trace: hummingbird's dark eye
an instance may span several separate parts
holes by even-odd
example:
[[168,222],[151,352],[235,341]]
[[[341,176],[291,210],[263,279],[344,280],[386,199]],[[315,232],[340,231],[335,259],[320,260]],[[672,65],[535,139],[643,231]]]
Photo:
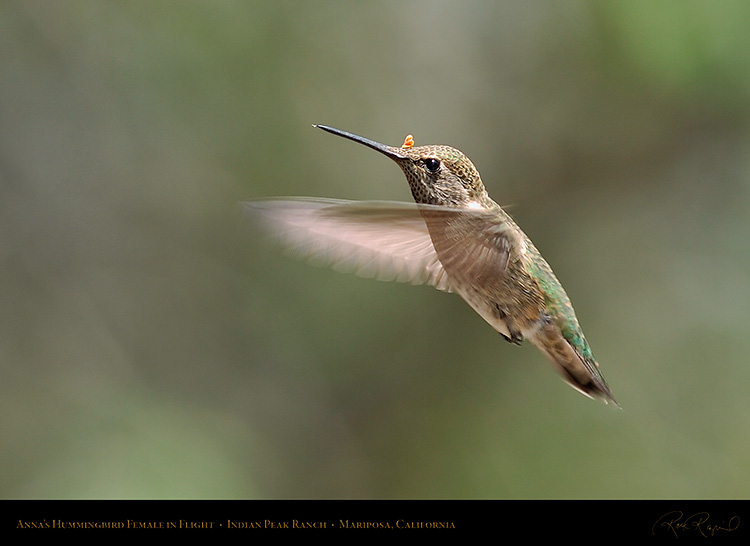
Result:
[[429,172],[434,173],[438,171],[440,167],[440,162],[438,159],[432,158],[428,158],[423,161],[425,162],[424,163],[425,167]]

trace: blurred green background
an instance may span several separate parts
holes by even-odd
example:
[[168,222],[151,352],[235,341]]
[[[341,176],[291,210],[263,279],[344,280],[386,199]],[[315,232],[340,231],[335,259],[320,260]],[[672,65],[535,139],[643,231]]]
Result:
[[[750,303],[750,8],[748,2],[675,1],[343,2],[324,1],[176,2],[3,2],[0,6],[0,405],[0,497],[21,498],[746,498],[750,493],[750,427],[747,313]],[[505,205],[552,265],[575,304],[580,321],[623,412],[587,399],[566,387],[535,347],[509,345],[457,297],[433,289],[361,279],[289,259],[242,218],[238,201],[271,195],[410,200],[400,169],[378,154],[310,127],[322,122],[397,146],[411,132],[418,144],[443,143],[462,148],[478,167],[493,198]]]

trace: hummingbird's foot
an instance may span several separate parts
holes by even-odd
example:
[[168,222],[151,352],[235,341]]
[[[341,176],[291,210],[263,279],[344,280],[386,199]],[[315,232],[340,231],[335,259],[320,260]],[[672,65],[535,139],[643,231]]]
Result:
[[513,332],[512,331],[511,336],[506,335],[502,333],[501,334],[505,339],[505,340],[509,342],[517,345],[521,345],[524,341],[524,337],[521,333],[517,332]]

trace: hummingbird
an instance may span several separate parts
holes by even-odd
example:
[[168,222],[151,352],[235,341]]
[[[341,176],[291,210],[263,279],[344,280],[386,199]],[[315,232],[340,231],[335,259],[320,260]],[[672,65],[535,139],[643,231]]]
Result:
[[440,290],[457,293],[488,323],[508,341],[520,345],[525,339],[536,345],[570,386],[590,398],[617,405],[580,326],[570,300],[551,268],[531,241],[506,212],[489,197],[478,171],[469,158],[457,149],[444,145],[414,146],[413,136],[408,135],[401,147],[390,146],[327,125],[313,125],[323,130],[366,146],[387,156],[399,166],[405,175],[415,203],[340,200],[315,198],[275,198],[254,200],[244,204],[248,213],[265,221],[282,243],[302,256],[340,270],[378,279],[431,285]]

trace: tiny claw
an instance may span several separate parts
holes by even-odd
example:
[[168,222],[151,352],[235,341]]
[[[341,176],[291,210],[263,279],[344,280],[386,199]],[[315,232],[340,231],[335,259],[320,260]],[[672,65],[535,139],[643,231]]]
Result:
[[408,134],[405,138],[404,142],[401,147],[406,149],[411,148],[414,146],[414,139],[412,135]]

